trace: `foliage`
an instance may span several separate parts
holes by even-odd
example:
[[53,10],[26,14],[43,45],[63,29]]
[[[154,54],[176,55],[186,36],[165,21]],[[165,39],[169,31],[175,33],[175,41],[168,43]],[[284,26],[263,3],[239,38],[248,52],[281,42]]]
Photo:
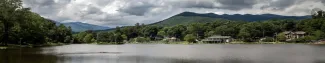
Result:
[[325,33],[319,30],[315,31],[312,33],[312,36],[314,36],[314,40],[318,40],[323,39],[325,38]]
[[280,34],[276,34],[278,35],[276,36],[278,41],[284,42],[285,40],[286,42],[286,38],[284,33],[278,33]]
[[257,21],[264,21],[272,19],[298,19],[296,20],[310,18],[310,16],[301,16],[297,17],[293,16],[283,16],[270,14],[254,15],[247,14],[243,15],[238,14],[230,15],[225,14],[221,15],[219,15],[211,13],[204,14],[198,13],[188,12],[185,12],[178,14],[162,21],[155,23],[149,25],[162,26],[169,26],[184,25],[188,25],[194,23],[210,23],[216,21],[223,21],[230,20],[234,21],[237,20],[241,20],[250,22]]
[[301,43],[306,42],[310,42],[317,39],[316,37],[312,36],[304,36],[306,37],[296,39],[296,40],[293,41],[296,42]]
[[204,38],[204,30],[205,32],[204,24],[198,23],[195,23],[188,25],[187,29],[188,33],[190,33],[194,35],[195,35],[196,38],[200,39]]
[[313,10],[312,8],[312,18],[316,19],[321,18],[325,18],[325,11],[322,10],[318,8],[314,8]]
[[154,26],[171,26],[182,25],[186,25],[194,23],[205,23],[212,22],[218,19],[214,18],[204,17],[195,16],[193,17],[179,16],[175,16],[173,17],[172,17],[166,20],[152,24]]
[[131,41],[135,42],[139,42],[141,43],[145,42],[149,42],[151,40],[148,38],[142,37],[138,37],[136,38],[135,38]]
[[[286,41],[287,38],[285,36],[284,31],[303,31],[307,32],[306,36],[311,36],[313,40],[319,40],[325,38],[324,31],[325,33],[325,18],[319,18],[299,20],[289,19],[275,19],[260,21],[251,22],[231,20],[219,19],[209,18],[205,18],[194,16],[188,16],[178,15],[171,18],[157,23],[146,25],[137,23],[133,26],[128,26],[118,27],[113,31],[95,33],[96,35],[96,40],[102,42],[115,42],[134,41],[138,41],[135,39],[140,39],[139,43],[140,42],[146,42],[146,39],[151,40],[163,40],[158,38],[167,38],[174,37],[177,39],[193,42],[193,38],[200,40],[210,36],[216,35],[231,36],[232,38],[240,40],[246,42],[252,42],[257,41],[262,38],[266,38],[265,41]],[[311,38],[309,37],[300,39],[308,40]],[[85,36],[82,31],[79,36]],[[190,19],[184,19],[189,17],[193,17]]]
[[164,31],[162,30],[157,33],[159,36],[166,36],[168,34]]
[[110,36],[123,35],[125,40],[129,41],[134,38],[141,37],[145,37],[150,39],[151,40],[158,40],[155,38],[160,37],[164,37],[162,38],[171,37],[175,37],[178,39],[193,42],[193,37],[198,40],[203,39],[210,36],[215,35],[231,36],[232,38],[241,40],[245,42],[253,42],[257,41],[262,38],[269,37],[274,37],[277,39],[271,40],[272,39],[266,41],[286,41],[287,37],[286,39],[285,34],[280,32],[289,31],[303,31],[307,32],[307,36],[312,36],[317,38],[317,40],[325,38],[323,34],[324,34],[325,27],[325,23],[324,19],[310,19],[300,20],[284,19],[278,20],[280,19],[273,19],[275,20],[270,20],[255,22],[234,21],[228,20],[217,20],[213,22],[205,23],[195,23],[184,25],[167,26],[163,27],[150,25],[142,25],[136,24],[135,26],[131,26],[121,27],[119,31],[103,32],[106,33],[110,33],[111,35],[100,34],[100,39],[98,40],[108,40],[113,38],[115,37],[107,37]]
[[187,34],[184,38],[185,41],[192,42],[197,42],[194,40],[196,40],[195,36],[192,34]]
[[93,35],[92,34],[88,34],[83,38],[83,42],[88,43],[90,43],[92,41],[93,37]]
[[151,40],[155,40],[155,36],[156,37],[159,30],[160,29],[162,28],[155,26],[147,26],[142,29],[142,33],[144,37],[150,37]]
[[261,41],[264,42],[275,42],[274,38],[270,37],[266,37]]
[[72,40],[71,35],[71,28],[63,26],[64,25],[56,26],[55,24],[52,20],[46,19],[35,13],[31,12],[29,8],[26,8],[22,7],[22,3],[21,0],[1,0],[0,3],[0,22],[1,38],[2,40],[0,41],[2,45],[13,44],[20,44],[24,45],[31,44],[45,44],[49,42],[58,43],[71,43]]

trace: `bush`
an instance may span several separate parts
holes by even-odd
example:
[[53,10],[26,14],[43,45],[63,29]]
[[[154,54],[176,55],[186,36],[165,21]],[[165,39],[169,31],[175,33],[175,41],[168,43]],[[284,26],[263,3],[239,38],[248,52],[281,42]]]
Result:
[[138,37],[133,39],[130,41],[137,42],[149,42],[150,40],[150,38],[140,37]]
[[92,43],[93,35],[92,34],[88,34],[83,38],[83,42],[86,43]]
[[270,37],[265,37],[267,38],[263,38],[262,41],[263,42],[274,42],[275,41],[274,38]]
[[286,41],[286,38],[284,33],[281,33],[277,35],[276,38],[277,40],[282,42]]
[[184,41],[185,40],[189,42],[196,42],[195,39],[196,39],[194,35],[192,34],[188,34],[184,37]]
[[295,39],[294,42],[300,42],[298,43],[306,42],[310,42],[317,39],[316,37],[312,36],[306,36],[302,38]]

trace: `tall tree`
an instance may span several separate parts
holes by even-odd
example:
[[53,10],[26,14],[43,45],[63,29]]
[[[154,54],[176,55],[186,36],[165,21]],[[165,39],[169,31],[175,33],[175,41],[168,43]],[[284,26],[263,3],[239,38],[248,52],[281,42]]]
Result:
[[191,33],[193,33],[196,37],[196,38],[200,39],[203,38],[205,29],[204,25],[200,23],[192,23],[194,24],[190,24],[187,28],[187,30]]
[[0,20],[4,26],[3,30],[4,28],[3,43],[4,41],[3,45],[7,45],[8,42],[10,29],[13,27],[13,23],[15,22],[17,18],[17,14],[18,14],[20,10],[21,12],[23,8],[22,5],[22,1],[20,0],[1,0],[0,3]]
[[193,34],[188,34],[184,37],[184,41],[185,39],[186,41],[194,43],[196,38],[195,37]]
[[184,33],[182,32],[186,31],[186,26],[182,25],[177,25],[175,26],[174,26],[168,29],[167,34],[172,37],[181,38],[182,38],[182,37]]
[[156,26],[148,26],[142,29],[142,35],[143,33],[144,37],[148,37],[152,40],[154,40],[154,39],[157,35],[158,32],[160,28]]
[[88,34],[83,38],[83,42],[90,43],[91,43],[92,38],[93,40],[93,35],[92,34]]
[[321,18],[325,18],[325,11],[322,10],[318,8],[313,8],[315,9],[312,9],[311,15],[312,13],[312,18],[316,19]]

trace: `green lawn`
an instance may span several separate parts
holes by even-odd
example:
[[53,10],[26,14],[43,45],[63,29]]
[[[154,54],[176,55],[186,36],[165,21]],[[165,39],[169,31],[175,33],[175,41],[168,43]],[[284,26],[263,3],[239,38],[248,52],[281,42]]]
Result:
[[304,43],[296,43],[282,42],[236,42],[222,43],[206,43],[202,42],[192,43],[185,41],[171,42],[156,41],[152,41],[148,42],[141,43],[137,42],[130,42],[125,44],[315,44],[317,43],[312,43],[308,42]]
[[7,49],[7,47],[1,46],[0,45],[0,49]]

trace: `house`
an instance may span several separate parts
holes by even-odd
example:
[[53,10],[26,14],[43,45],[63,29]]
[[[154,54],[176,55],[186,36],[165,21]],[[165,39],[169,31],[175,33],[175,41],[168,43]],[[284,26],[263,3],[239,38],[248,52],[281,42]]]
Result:
[[171,37],[163,39],[169,42],[175,42],[180,40],[175,37]]
[[223,36],[219,35],[215,35],[213,36],[212,36],[202,40],[203,42],[210,43],[220,43],[231,42],[232,40],[231,36]]
[[302,31],[298,31],[294,32],[290,31],[286,31],[284,32],[286,39],[286,41],[290,41],[294,39],[303,38],[305,36],[306,32]]

